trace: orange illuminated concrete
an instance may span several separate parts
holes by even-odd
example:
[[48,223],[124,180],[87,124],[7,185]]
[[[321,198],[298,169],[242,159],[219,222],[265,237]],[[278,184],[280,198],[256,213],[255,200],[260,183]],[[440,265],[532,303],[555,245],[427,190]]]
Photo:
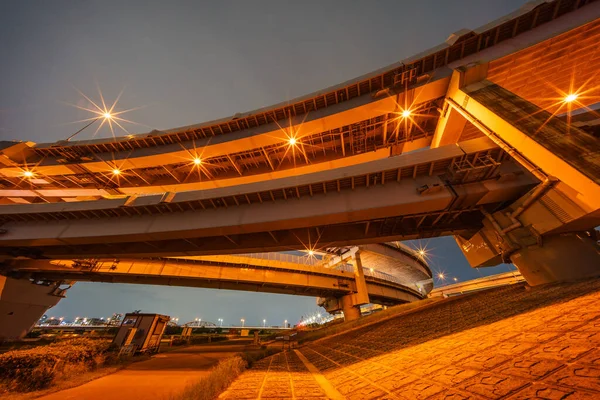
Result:
[[575,284],[564,284],[526,290],[523,284],[437,301],[416,309],[402,312],[403,305],[388,319],[381,321],[377,314],[365,318],[363,326],[344,333],[342,325],[335,328],[342,333],[304,344],[284,358],[276,356],[262,360],[238,378],[223,395],[223,399],[300,398],[301,394],[342,399],[429,399],[596,399],[600,397],[600,323],[600,281],[594,280]]
[[[82,259],[221,256],[242,253],[293,250],[317,251],[343,258],[353,247],[407,239],[453,236],[473,268],[513,262],[531,286],[600,276],[600,249],[595,229],[600,223],[600,119],[598,115],[600,59],[593,45],[600,40],[600,2],[556,0],[531,2],[508,16],[474,30],[459,30],[440,45],[375,72],[289,102],[196,125],[117,138],[83,141],[65,140],[54,143],[0,142],[0,261],[13,272],[22,260],[48,259],[77,260]],[[357,292],[322,302],[326,308],[356,316],[356,307],[368,301],[359,251],[354,253],[353,273]]]

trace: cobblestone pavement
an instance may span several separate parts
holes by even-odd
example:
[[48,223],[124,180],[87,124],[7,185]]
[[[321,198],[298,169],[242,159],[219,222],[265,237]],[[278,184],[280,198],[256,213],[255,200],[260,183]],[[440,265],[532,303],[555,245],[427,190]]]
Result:
[[[415,312],[411,312],[352,331],[306,345],[299,350],[341,394],[350,399],[600,399],[600,280],[527,289],[523,284],[445,300]],[[253,390],[248,397],[228,397],[233,398],[301,398],[291,388],[296,382],[296,376],[305,378],[314,390],[314,397],[318,397],[316,381],[310,377],[299,359],[294,358],[295,369],[288,368],[284,374],[276,374],[275,385],[266,385],[274,365],[282,365],[283,354],[278,358],[266,359],[233,384],[240,393],[252,384]]]
[[325,399],[329,398],[316,380],[314,376],[294,352],[284,352],[261,360],[255,364],[253,368],[241,375],[219,398],[224,399],[311,399]]

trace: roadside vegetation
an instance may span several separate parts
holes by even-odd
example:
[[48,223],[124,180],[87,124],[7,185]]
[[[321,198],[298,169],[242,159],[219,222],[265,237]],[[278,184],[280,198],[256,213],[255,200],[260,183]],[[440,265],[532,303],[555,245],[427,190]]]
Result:
[[110,340],[101,339],[97,340],[83,338],[61,341],[41,346],[8,351],[0,355],[0,398],[12,393],[37,391],[50,388],[60,383],[104,366],[115,365],[119,363],[117,353],[111,349]]
[[280,352],[280,349],[271,348],[264,346],[262,348],[254,351],[248,351],[232,357],[222,360],[210,371],[208,375],[202,378],[198,381],[189,385],[180,393],[169,397],[169,400],[212,400],[217,398],[222,392],[228,388],[235,379],[255,362],[263,358]]

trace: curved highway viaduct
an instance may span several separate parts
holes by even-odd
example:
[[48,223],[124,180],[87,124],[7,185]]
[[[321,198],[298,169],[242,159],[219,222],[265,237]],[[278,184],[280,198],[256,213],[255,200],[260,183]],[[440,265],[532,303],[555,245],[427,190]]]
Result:
[[452,234],[473,267],[513,262],[531,285],[592,276],[600,273],[600,254],[594,227],[600,225],[600,149],[597,110],[600,97],[598,42],[600,38],[600,3],[591,1],[533,1],[518,11],[475,30],[460,30],[439,46],[372,73],[285,103],[207,123],[117,138],[44,144],[4,142],[0,159],[0,258],[14,270],[21,260],[104,258],[183,257],[299,249],[330,251],[348,246]]
[[4,315],[12,311],[10,322],[0,327],[0,335],[4,337],[17,337],[24,334],[47,308],[57,303],[66,289],[60,286],[75,281],[83,281],[196,287],[264,292],[318,297],[326,300],[326,310],[332,313],[343,311],[346,317],[358,317],[360,311],[354,305],[370,303],[392,305],[423,299],[433,287],[431,271],[423,257],[415,251],[400,244],[372,244],[349,249],[337,256],[326,254],[318,258],[313,255],[300,256],[278,253],[269,253],[205,256],[178,258],[87,260],[26,260],[4,262],[2,273],[3,295],[11,295],[11,299],[0,303]]

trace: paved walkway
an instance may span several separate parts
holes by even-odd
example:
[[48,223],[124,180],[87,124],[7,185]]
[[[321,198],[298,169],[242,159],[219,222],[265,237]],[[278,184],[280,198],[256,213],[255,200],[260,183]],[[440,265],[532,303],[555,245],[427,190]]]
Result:
[[265,359],[237,379],[221,399],[308,399],[323,398],[380,399],[600,399],[600,280],[585,282],[530,289],[518,285],[446,300],[419,311],[406,313],[384,321],[301,347],[298,353],[290,352]]
[[188,384],[196,381],[207,373],[221,359],[229,357],[248,348],[245,344],[223,344],[208,346],[192,346],[169,352],[157,354],[150,360],[134,363],[124,369],[77,387],[57,392],[40,398],[44,400],[107,400],[105,399],[116,400],[158,399],[167,398],[170,394],[180,392]]

